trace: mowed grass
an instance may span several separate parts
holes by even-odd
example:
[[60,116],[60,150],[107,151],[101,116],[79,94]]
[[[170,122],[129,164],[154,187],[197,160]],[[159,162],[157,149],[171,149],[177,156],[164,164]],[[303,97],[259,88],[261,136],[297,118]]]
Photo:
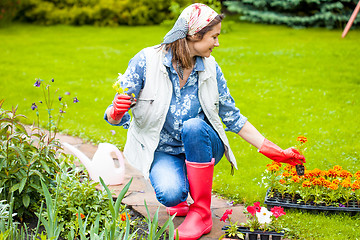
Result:
[[[360,136],[360,70],[360,30],[351,30],[344,40],[340,37],[342,30],[312,29],[292,29],[281,26],[260,25],[243,23],[231,24],[232,31],[220,36],[220,47],[214,50],[213,55],[221,67],[228,82],[228,86],[240,110],[265,137],[284,148],[296,145],[296,136],[305,135],[308,139],[308,148],[305,155],[307,160],[306,167],[310,169],[316,168],[327,169],[335,165],[339,165],[352,172],[359,170]],[[122,148],[126,140],[126,130],[108,125],[103,119],[104,110],[111,102],[115,92],[111,86],[118,74],[124,72],[130,59],[144,47],[159,44],[169,28],[161,26],[102,28],[86,26],[82,27],[60,26],[45,27],[41,26],[15,24],[0,30],[0,99],[5,98],[4,108],[9,109],[13,106],[18,106],[18,112],[28,116],[27,124],[36,121],[36,113],[30,109],[31,104],[42,100],[41,89],[33,87],[36,77],[46,80],[55,79],[52,87],[59,88],[58,93],[62,95],[67,91],[80,100],[77,104],[70,103],[60,127],[63,132],[81,137],[94,143],[111,142]],[[250,204],[255,201],[263,201],[267,189],[262,183],[262,174],[270,161],[237,135],[233,133],[228,133],[232,148],[237,158],[238,168],[234,176],[230,176],[230,166],[225,157],[215,168],[213,191],[237,202],[244,202]],[[293,237],[308,239],[360,239],[359,215],[320,215],[292,211],[287,214],[289,227],[293,229]],[[43,105],[39,104],[40,116],[45,124],[47,116]],[[337,226],[339,235],[332,233],[327,226]],[[54,115],[59,111],[54,107]],[[306,223],[311,221],[311,228]],[[110,130],[115,130],[115,136]]]

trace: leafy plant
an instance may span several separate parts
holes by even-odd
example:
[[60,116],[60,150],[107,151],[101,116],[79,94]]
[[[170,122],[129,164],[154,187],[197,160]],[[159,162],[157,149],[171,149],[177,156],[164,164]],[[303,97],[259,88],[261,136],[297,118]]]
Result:
[[[313,202],[313,204],[320,204],[324,203],[327,205],[337,206],[337,207],[346,205],[347,206],[352,199],[359,204],[360,202],[360,170],[353,173],[342,168],[341,166],[337,165],[327,170],[321,170],[317,168],[311,170],[307,169],[305,172],[304,176],[298,176],[294,167],[290,165],[286,165],[283,167],[277,163],[273,162],[267,166],[268,168],[264,179],[268,181],[268,185],[273,188],[270,193],[270,197],[274,197],[274,191],[278,192],[283,196],[289,193],[293,200],[298,196],[298,203],[302,202],[306,204]],[[272,172],[268,170],[272,168]]]
[[[148,230],[148,240],[156,240],[160,238],[165,231],[168,226],[169,226],[169,240],[175,239],[174,238],[174,230],[173,219],[176,215],[171,216],[164,224],[161,228],[162,229],[158,230],[158,217],[159,207],[157,210],[154,216],[153,220],[152,221],[145,199],[144,202],[148,217],[147,216]],[[176,240],[179,239],[178,234],[176,234]],[[166,238],[166,234],[164,238],[165,240]]]
[[38,204],[42,198],[43,194],[41,187],[41,180],[47,184],[51,183],[54,176],[59,169],[56,152],[60,147],[58,141],[47,141],[44,133],[39,130],[38,133],[33,133],[34,128],[31,129],[31,134],[29,135],[26,130],[24,125],[19,122],[21,118],[26,118],[22,115],[16,115],[17,108],[13,107],[11,111],[2,110],[3,99],[0,103],[0,124],[1,128],[0,135],[0,185],[4,190],[0,195],[1,199],[6,199],[10,202],[9,196],[14,195],[14,209],[21,221],[24,216],[30,216],[39,207]]
[[[11,199],[10,205],[6,200],[1,200],[0,203],[0,239],[9,240],[28,240],[32,239],[30,235],[29,234],[26,224],[19,226],[19,223],[14,221],[13,218],[16,214],[17,213],[13,213],[13,207],[14,199],[11,195],[10,199]],[[3,190],[1,187],[0,192]]]
[[53,201],[47,187],[46,186],[43,182],[41,182],[42,188],[44,192],[46,202],[47,214],[47,219],[46,219],[41,215],[42,205],[41,207],[39,215],[38,214],[39,219],[46,230],[47,238],[55,240],[59,238],[61,230],[65,222],[59,222],[58,214],[58,210],[56,205],[56,201]]
[[228,219],[230,226],[225,230],[225,234],[219,237],[219,240],[226,236],[231,237],[238,237],[239,239],[243,239],[245,238],[244,234],[239,231],[238,230],[238,222],[233,223],[231,220],[232,219],[228,216],[232,214],[232,209],[227,209],[223,215],[220,219],[220,221],[226,222]]
[[[77,237],[79,228],[78,221],[78,216],[86,216],[86,226],[88,228],[83,230],[89,231],[92,224],[97,220],[100,228],[105,227],[105,222],[109,220],[110,213],[108,200],[106,192],[96,190],[97,183],[89,180],[87,173],[82,169],[77,167],[73,164],[69,164],[66,162],[72,160],[64,158],[60,166],[60,171],[56,177],[56,184],[50,186],[50,191],[52,199],[56,199],[56,205],[58,213],[58,218],[60,222],[66,222],[61,232],[61,236],[66,237],[72,229],[74,232],[74,237]],[[120,210],[124,209],[124,205],[121,205]]]

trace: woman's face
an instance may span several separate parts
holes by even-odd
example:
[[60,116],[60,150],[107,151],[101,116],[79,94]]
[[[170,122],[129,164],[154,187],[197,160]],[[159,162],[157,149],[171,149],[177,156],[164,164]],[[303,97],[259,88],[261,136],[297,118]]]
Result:
[[221,23],[220,23],[216,25],[214,25],[212,30],[205,33],[202,40],[198,41],[188,41],[188,45],[190,49],[190,53],[192,57],[197,56],[205,57],[209,57],[211,53],[214,48],[219,46],[218,36],[220,35],[221,29]]

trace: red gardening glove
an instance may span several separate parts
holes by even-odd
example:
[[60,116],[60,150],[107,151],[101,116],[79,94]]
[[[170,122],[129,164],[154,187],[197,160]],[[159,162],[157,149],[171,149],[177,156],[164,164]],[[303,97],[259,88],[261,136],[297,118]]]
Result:
[[265,139],[259,151],[261,153],[267,157],[277,162],[286,163],[290,164],[294,166],[298,165],[298,164],[302,165],[306,162],[304,156],[300,154],[297,150],[293,148],[289,148],[285,150],[282,149],[278,146],[270,141],[266,139]]
[[110,113],[110,117],[116,121],[121,120],[121,119],[125,113],[129,110],[131,103],[130,99],[131,97],[127,95],[122,94],[118,94],[113,101],[113,105],[111,110]]

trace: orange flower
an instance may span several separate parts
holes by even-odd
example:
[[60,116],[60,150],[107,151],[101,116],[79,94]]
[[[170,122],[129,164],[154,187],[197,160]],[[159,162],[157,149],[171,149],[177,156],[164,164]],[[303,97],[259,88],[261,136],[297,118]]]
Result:
[[308,179],[312,178],[311,177],[311,171],[309,170],[305,170],[305,174],[304,174],[303,178]]
[[330,188],[332,190],[337,190],[338,189],[338,185],[333,183],[332,183],[327,187]]
[[296,175],[292,177],[291,180],[292,181],[296,183],[299,183],[300,182],[300,178]]
[[283,179],[281,179],[279,180],[280,184],[285,184],[287,182]]
[[329,169],[327,173],[327,176],[335,178],[338,176],[338,171],[337,171],[333,169]]
[[360,170],[356,172],[355,175],[356,179],[360,179]]
[[323,184],[322,183],[320,179],[318,178],[314,178],[311,182],[314,186],[319,185],[319,186]]
[[293,165],[288,164],[284,167],[284,171],[289,171],[290,173],[291,169],[292,169],[296,168],[292,166]]
[[328,175],[328,171],[324,170],[323,169],[320,173],[320,176],[327,176]]
[[328,188],[332,183],[332,182],[328,180],[324,180],[322,184],[324,187]]
[[282,176],[285,177],[290,177],[291,176],[289,172],[283,172]]
[[321,172],[322,172],[320,169],[316,168],[312,170],[310,174],[310,175],[314,177],[318,177],[321,176]]
[[336,171],[341,171],[342,169],[342,167],[338,165],[336,165],[332,168]]
[[352,177],[352,175],[349,171],[345,170],[341,170],[340,173],[340,177],[344,178],[351,177]]
[[337,185],[340,184],[340,180],[336,179],[335,179],[331,182]]
[[305,187],[303,188],[307,187],[311,187],[311,185],[310,181],[305,181],[302,183],[302,187]]
[[120,216],[121,221],[126,221],[126,216],[129,220],[130,219],[130,215],[127,213],[122,213]]
[[360,189],[360,181],[358,181],[356,180],[352,185],[351,183],[351,188],[354,190]]
[[304,136],[298,136],[297,139],[297,141],[300,141],[302,143],[306,143],[307,142],[307,138]]
[[280,163],[274,161],[270,164],[267,164],[266,166],[268,171],[272,172],[276,171],[279,171],[281,166],[281,163]]
[[267,170],[271,172],[275,172],[280,170],[279,166],[275,165],[267,165]]
[[350,178],[347,178],[341,182],[341,186],[345,188],[350,187],[351,187],[351,182]]
[[[85,215],[81,213],[80,214],[81,219],[84,219],[85,217]],[[78,218],[78,213],[76,213],[76,217]]]

